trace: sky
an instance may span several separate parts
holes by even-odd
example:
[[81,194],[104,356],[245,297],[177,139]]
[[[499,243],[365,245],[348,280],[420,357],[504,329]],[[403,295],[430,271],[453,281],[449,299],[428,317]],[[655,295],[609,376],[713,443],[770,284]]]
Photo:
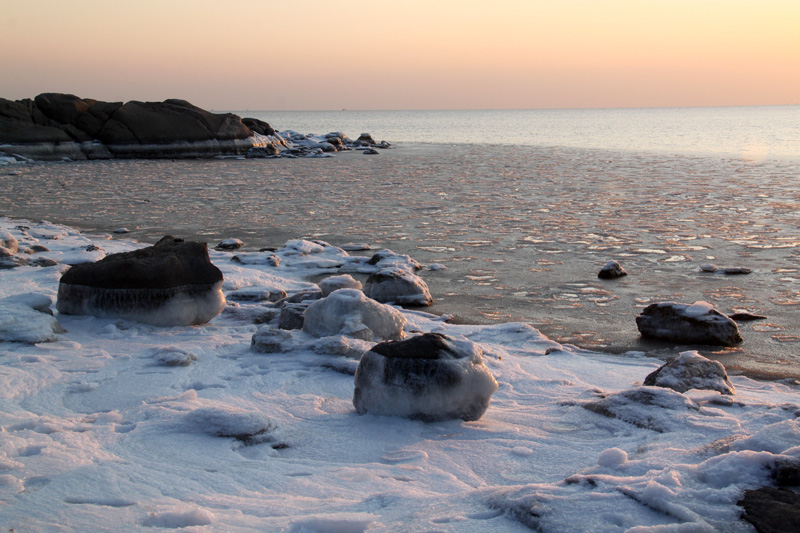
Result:
[[0,0],[0,48],[3,52],[0,97],[19,100],[45,92],[60,92],[107,101],[183,99],[210,110],[450,109],[579,108],[800,104],[800,0],[416,0],[361,2],[306,0],[301,2],[192,0],[101,0]]

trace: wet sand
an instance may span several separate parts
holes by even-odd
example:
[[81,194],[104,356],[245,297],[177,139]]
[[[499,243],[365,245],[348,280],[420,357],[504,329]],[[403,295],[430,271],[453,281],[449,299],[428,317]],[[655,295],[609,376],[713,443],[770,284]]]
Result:
[[[766,315],[768,319],[739,323],[745,342],[733,349],[705,349],[701,352],[723,362],[730,371],[761,377],[800,377],[800,195],[798,162],[554,148],[418,144],[399,146],[372,157],[353,151],[325,159],[149,161],[116,161],[0,167],[0,214],[11,217],[49,220],[100,233],[126,226],[133,231],[124,237],[153,242],[165,234],[206,240],[212,245],[226,237],[240,237],[249,249],[278,245],[295,237],[319,238],[335,244],[357,241],[406,253],[426,264],[440,263],[448,269],[422,272],[437,302],[429,311],[456,315],[456,320],[474,323],[527,321],[555,340],[597,350],[621,353],[634,350],[665,356],[685,348],[640,339],[634,317],[649,303],[666,300],[690,303],[697,300],[711,301],[723,312],[744,311]],[[619,260],[630,275],[617,280],[598,280],[597,271],[610,259]],[[730,276],[700,272],[701,263],[751,268],[750,275]]]

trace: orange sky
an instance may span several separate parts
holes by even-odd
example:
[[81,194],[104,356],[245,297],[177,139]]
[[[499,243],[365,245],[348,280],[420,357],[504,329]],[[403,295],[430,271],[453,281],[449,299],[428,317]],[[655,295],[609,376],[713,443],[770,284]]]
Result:
[[800,104],[800,0],[415,0],[362,2],[306,0],[298,2],[179,0],[100,1],[92,0],[0,0],[0,48],[3,52],[0,96],[16,100],[45,92],[65,92],[103,100],[158,100],[181,97],[207,109],[403,109],[629,107],[784,104]]

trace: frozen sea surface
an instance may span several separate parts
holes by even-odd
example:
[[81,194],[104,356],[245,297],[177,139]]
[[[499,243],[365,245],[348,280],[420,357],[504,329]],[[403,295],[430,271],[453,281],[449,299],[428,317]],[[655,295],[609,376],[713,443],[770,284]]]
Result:
[[[179,528],[183,531],[290,531],[384,532],[399,531],[583,531],[587,532],[752,531],[735,504],[746,490],[769,484],[775,468],[800,462],[800,408],[797,383],[762,382],[736,375],[734,397],[707,390],[674,391],[640,386],[661,361],[636,355],[618,356],[581,350],[554,342],[526,324],[457,325],[418,311],[402,310],[406,335],[437,331],[473,342],[500,386],[480,420],[427,423],[389,416],[358,415],[352,405],[354,354],[340,352],[341,337],[314,338],[299,330],[283,332],[281,354],[250,351],[250,338],[259,327],[248,321],[247,304],[230,304],[220,316],[202,326],[161,328],[131,321],[55,314],[62,327],[50,343],[0,342],[0,515],[4,527],[16,531],[152,531],[156,528]],[[43,245],[56,266],[0,269],[0,300],[10,313],[55,296],[64,265],[142,246],[129,240],[92,237],[63,226],[0,218],[0,229],[13,233],[23,249]],[[291,294],[314,286],[300,278],[331,271],[296,253],[296,246],[278,249],[281,266],[231,261],[235,252],[211,251],[211,259],[225,274],[224,294],[252,287],[271,287]]]
[[[405,144],[370,158],[353,151],[330,159],[262,160],[122,161],[8,166],[0,169],[0,207],[6,215],[64,222],[88,231],[107,232],[126,226],[133,238],[152,243],[166,233],[216,242],[233,237],[243,239],[248,250],[277,245],[296,237],[322,238],[334,244],[361,242],[411,255],[426,264],[444,265],[446,269],[425,273],[435,301],[432,312],[456,314],[458,321],[473,323],[528,322],[556,340],[594,349],[677,353],[672,345],[641,340],[634,319],[647,304],[665,299],[681,302],[709,301],[725,313],[748,311],[768,318],[739,324],[745,341],[737,348],[704,350],[734,372],[744,370],[751,374],[800,376],[800,255],[800,189],[797,185],[798,161],[539,147]],[[598,280],[596,274],[609,259],[619,260],[630,275],[615,281]],[[701,264],[751,268],[750,275],[732,276],[700,271]]]

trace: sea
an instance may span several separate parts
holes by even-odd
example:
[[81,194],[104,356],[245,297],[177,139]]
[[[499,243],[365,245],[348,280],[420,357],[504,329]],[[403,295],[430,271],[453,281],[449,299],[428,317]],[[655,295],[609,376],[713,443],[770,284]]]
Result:
[[[0,215],[62,223],[100,234],[127,227],[126,237],[152,243],[165,234],[204,239],[212,245],[229,236],[243,239],[246,251],[279,245],[291,238],[319,239],[339,245],[356,241],[410,255],[431,268],[422,272],[436,303],[426,310],[464,323],[527,322],[558,342],[616,354],[640,352],[663,358],[691,348],[724,363],[730,372],[768,378],[800,377],[800,105],[773,106],[631,109],[407,111],[233,111],[269,122],[276,130],[315,134],[342,132],[354,139],[364,132],[393,145],[374,156],[354,150],[330,158],[104,161],[16,165],[0,168]],[[634,320],[644,307],[657,301],[711,302],[723,313],[748,312],[765,317],[739,325],[745,342],[734,348],[683,346],[641,339]],[[597,278],[597,271],[611,259],[619,261],[629,276],[608,282]],[[734,276],[703,271],[703,265],[750,268],[751,274]]]

